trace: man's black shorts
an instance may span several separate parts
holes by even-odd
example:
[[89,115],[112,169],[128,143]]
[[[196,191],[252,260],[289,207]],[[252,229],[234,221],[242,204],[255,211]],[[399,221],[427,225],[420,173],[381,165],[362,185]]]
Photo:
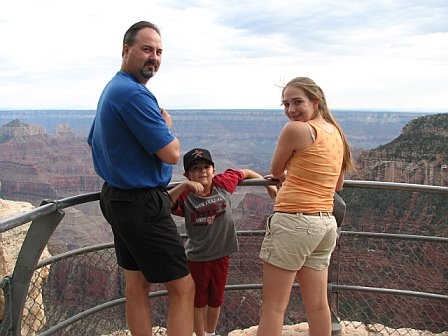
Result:
[[182,239],[179,234],[171,214],[171,204],[170,199],[166,192],[157,188],[134,189],[128,190],[116,188],[104,183],[100,198],[100,205],[104,216],[111,226],[114,236],[115,249],[117,257],[118,265],[127,270],[140,270],[149,283],[162,283],[181,278],[189,274],[188,264]]

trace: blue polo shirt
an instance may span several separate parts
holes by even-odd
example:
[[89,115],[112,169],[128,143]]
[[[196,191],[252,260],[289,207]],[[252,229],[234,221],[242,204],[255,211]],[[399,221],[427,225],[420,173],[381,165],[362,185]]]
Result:
[[171,181],[173,166],[160,160],[155,153],[175,139],[162,116],[160,108],[155,97],[145,86],[141,84],[129,73],[119,71],[110,81],[103,90],[98,103],[96,115],[87,140],[92,149],[93,162],[96,173],[104,180],[111,185],[123,189],[145,188],[152,187],[165,187]]

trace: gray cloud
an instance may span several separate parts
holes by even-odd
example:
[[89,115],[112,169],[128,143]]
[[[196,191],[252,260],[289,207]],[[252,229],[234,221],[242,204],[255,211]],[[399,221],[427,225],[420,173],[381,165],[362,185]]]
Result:
[[[121,36],[131,23],[143,19],[153,20],[161,26],[165,52],[161,72],[149,83],[163,102],[169,102],[178,108],[199,107],[219,108],[278,107],[278,89],[276,84],[295,75],[309,75],[320,82],[337,107],[448,106],[446,97],[448,72],[448,4],[446,0],[349,0],[337,2],[333,0],[191,0],[136,0],[133,5],[140,10],[136,13],[124,12],[120,3],[107,2],[107,12],[101,2],[81,0],[69,4],[71,16],[62,5],[55,6],[51,0],[24,0],[20,2],[7,2],[0,15],[0,37],[6,47],[0,53],[0,103],[10,106],[23,104],[24,91],[29,96],[25,103],[43,108],[48,104],[68,108],[72,106],[94,108],[100,91],[106,82],[120,67]],[[58,12],[50,15],[49,6]],[[418,103],[410,98],[419,95]],[[26,6],[28,12],[21,11]]]
[[[285,42],[296,48],[308,48],[319,51],[323,46],[327,49],[335,46],[337,51],[342,44],[344,48],[353,47],[355,52],[357,47],[370,41],[371,45],[380,45],[391,39],[397,39],[412,35],[417,36],[435,33],[446,33],[448,29],[448,6],[446,1],[411,1],[377,2],[361,1],[327,2],[320,6],[320,2],[310,2],[306,5],[293,5],[301,1],[293,1],[279,2],[277,7],[273,7],[271,2],[266,6],[262,0],[256,3],[250,2],[238,5],[239,1],[231,1],[229,6],[221,10],[218,3],[217,8],[220,14],[215,20],[222,25],[242,30],[249,36],[269,39],[274,38],[279,34],[285,36]],[[382,31],[391,29],[396,33],[392,35],[385,35]],[[377,35],[371,34],[377,30]],[[362,32],[369,32],[368,36]]]

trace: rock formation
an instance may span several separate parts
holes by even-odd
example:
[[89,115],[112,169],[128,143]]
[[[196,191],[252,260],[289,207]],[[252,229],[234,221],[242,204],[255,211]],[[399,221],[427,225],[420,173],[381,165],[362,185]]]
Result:
[[429,185],[448,186],[448,114],[436,114],[438,115],[424,116],[411,121],[404,127],[401,135],[389,143],[361,153],[358,160],[358,172],[354,174],[353,179],[358,179],[375,181],[409,183]]
[[34,125],[29,125],[24,123],[17,119],[15,119],[0,128],[0,141],[2,142],[8,139],[16,137],[21,137],[46,134],[46,132],[44,128],[40,126]]
[[17,120],[0,127],[0,150],[2,154],[0,162],[1,197],[7,199],[27,201],[37,206],[44,199],[58,199],[83,193],[100,190],[102,181],[94,171],[89,148],[84,137],[75,136],[66,123],[57,127],[55,136],[48,135],[43,128],[37,126],[24,124]]

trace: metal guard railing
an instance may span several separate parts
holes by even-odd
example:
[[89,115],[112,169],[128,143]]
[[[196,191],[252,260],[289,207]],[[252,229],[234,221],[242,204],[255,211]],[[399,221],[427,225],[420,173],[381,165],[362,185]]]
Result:
[[[403,335],[410,333],[411,328],[404,326],[394,326],[396,320],[405,321],[416,304],[422,307],[417,314],[424,315],[419,322],[414,320],[409,323],[427,330],[432,329],[436,332],[448,332],[448,265],[446,261],[448,253],[448,238],[443,237],[369,232],[342,231],[330,265],[329,296],[334,322],[333,333],[340,333],[342,322],[356,328],[362,325],[388,330],[401,331]],[[48,268],[65,269],[79,265],[92,265],[101,261],[113,270],[109,273],[116,277],[110,281],[117,288],[123,282],[115,265],[113,243],[106,243],[65,252],[39,262],[40,257],[54,231],[65,215],[63,209],[99,200],[99,191],[53,201],[45,200],[38,208],[19,214],[0,222],[0,234],[31,222],[16,262],[13,274],[0,279],[0,283],[4,296],[4,312],[0,324],[0,336],[13,336],[32,333],[38,335],[61,335],[94,334],[96,325],[101,325],[99,329],[111,333],[125,329],[123,309],[124,300],[123,291],[114,289],[107,296],[108,300],[101,303],[89,302],[89,306],[79,298],[64,312],[54,304],[64,296],[42,287],[44,297],[40,309],[46,308],[57,313],[48,315],[38,322],[39,329],[33,331],[31,323],[24,320],[24,310],[28,309],[28,318],[32,310],[25,304],[34,298],[29,297],[30,289],[33,285],[33,276],[37,270]],[[264,235],[264,230],[247,230],[238,232],[241,250],[231,261],[225,304],[221,316],[220,328],[224,334],[234,329],[256,325],[261,297],[261,264],[253,261],[258,255],[258,248]],[[345,181],[345,188],[390,190],[448,195],[448,187],[382,182],[356,181]],[[156,286],[150,295],[159,314],[154,314],[153,320],[162,324],[166,307],[166,291]],[[290,304],[284,323],[305,322],[305,316],[299,300]],[[275,184],[275,180],[253,179],[242,181],[241,186],[260,186]],[[392,284],[411,286],[416,289],[387,288],[380,285],[385,279]],[[74,292],[80,296],[91,284],[78,282]],[[239,265],[254,264],[247,274],[241,274]],[[420,266],[423,270],[413,282],[410,264],[418,274]],[[393,271],[380,269],[380,264],[389,267],[392,263],[397,269]],[[374,259],[361,260],[359,256],[377,254]],[[432,291],[421,291],[418,283],[423,283]],[[292,297],[300,297],[299,289],[295,285]],[[98,323],[112,317],[118,323]],[[364,275],[371,273],[372,281]],[[379,328],[379,321],[387,323]]]

